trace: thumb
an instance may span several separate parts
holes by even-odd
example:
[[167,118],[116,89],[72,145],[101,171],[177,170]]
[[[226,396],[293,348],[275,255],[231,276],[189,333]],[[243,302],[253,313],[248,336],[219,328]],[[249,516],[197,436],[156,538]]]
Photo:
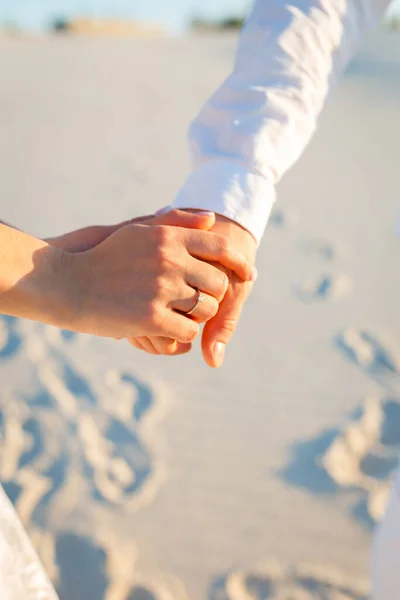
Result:
[[202,339],[202,346],[203,356],[207,364],[213,368],[218,368],[223,364],[225,355],[226,346],[232,337],[235,331],[245,302],[253,289],[254,282],[244,282],[233,275],[231,279],[231,284],[224,298],[221,303],[217,314],[205,324]]
[[145,221],[144,225],[162,225],[173,226],[192,229],[205,230],[209,230],[214,226],[216,218],[214,212],[191,212],[175,209],[162,214],[159,214]]

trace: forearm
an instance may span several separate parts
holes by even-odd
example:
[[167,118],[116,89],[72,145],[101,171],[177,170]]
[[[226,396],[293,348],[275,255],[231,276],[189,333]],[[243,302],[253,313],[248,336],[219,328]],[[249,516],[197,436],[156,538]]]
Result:
[[0,313],[24,318],[62,327],[71,327],[74,321],[76,298],[75,282],[70,277],[67,254],[43,241],[0,223]]
[[275,185],[286,171],[295,163],[309,142],[315,130],[318,118],[330,91],[352,57],[366,31],[378,22],[390,0],[257,0],[240,39],[234,71],[207,103],[190,128],[189,139],[194,168],[176,200],[176,207],[214,210],[238,222],[260,240],[275,198]]

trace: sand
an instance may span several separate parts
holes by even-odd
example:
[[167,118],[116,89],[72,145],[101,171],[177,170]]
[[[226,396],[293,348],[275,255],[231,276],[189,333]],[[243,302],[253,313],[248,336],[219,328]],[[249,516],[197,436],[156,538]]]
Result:
[[[400,36],[379,33],[368,41],[325,111],[318,134],[301,161],[279,187],[279,201],[257,258],[260,276],[222,370],[213,372],[203,364],[198,346],[190,356],[172,359],[145,356],[123,342],[96,339],[6,317],[0,318],[0,481],[13,502],[62,600],[365,600],[368,596],[368,563],[372,529],[384,512],[385,498],[396,467],[400,436],[400,298],[398,217],[400,213],[399,162]],[[171,201],[188,170],[184,132],[190,119],[231,66],[235,37],[204,37],[167,40],[2,39],[0,59],[0,217],[38,236],[53,235],[84,224],[113,222],[153,210]]]

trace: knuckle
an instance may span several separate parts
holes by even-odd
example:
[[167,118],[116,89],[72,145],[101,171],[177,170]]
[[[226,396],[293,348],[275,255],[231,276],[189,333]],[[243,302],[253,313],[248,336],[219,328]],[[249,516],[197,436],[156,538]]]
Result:
[[221,283],[221,287],[224,294],[227,292],[230,282],[228,275],[225,272],[221,271],[220,270]]
[[229,318],[231,319],[224,319],[224,320],[221,326],[221,332],[226,334],[229,338],[231,336],[235,333],[237,326],[237,320],[233,318]]
[[166,286],[166,282],[164,276],[161,274],[155,276],[153,281],[152,284],[152,290],[156,298],[158,298],[163,295]]
[[229,287],[230,281],[228,275],[223,271],[218,270],[216,291],[219,298],[223,298],[225,295]]
[[214,298],[213,297],[210,301],[208,308],[208,319],[210,319],[214,317],[218,312],[219,308],[219,302]]
[[171,268],[175,264],[168,248],[164,247],[158,249],[156,259],[157,262],[156,266],[156,270],[159,274],[158,279],[161,284],[164,280],[164,276],[171,273]]
[[168,233],[167,236],[169,241],[167,242],[164,237],[163,242],[157,243],[154,251],[154,255],[155,271],[161,275],[167,273],[165,272],[171,273],[172,268],[175,272],[180,263],[179,258],[177,258],[176,251],[176,246],[173,242],[173,238],[172,234]]
[[221,234],[217,234],[216,242],[218,250],[221,255],[225,255],[229,253],[230,245],[228,238]]
[[172,230],[170,226],[164,225],[154,226],[154,232],[155,240],[157,244],[158,248],[161,248],[169,245],[172,235]]
[[156,300],[151,300],[148,304],[144,312],[145,322],[149,324],[149,325],[153,327],[157,327],[162,320],[160,306]]
[[193,322],[193,325],[188,326],[187,330],[182,335],[183,339],[181,341],[184,343],[190,343],[194,341],[197,337],[199,333],[199,326]]

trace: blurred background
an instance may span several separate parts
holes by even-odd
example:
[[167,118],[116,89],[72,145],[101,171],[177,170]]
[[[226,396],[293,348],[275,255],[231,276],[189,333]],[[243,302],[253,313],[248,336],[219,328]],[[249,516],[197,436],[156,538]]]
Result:
[[[7,317],[0,318],[0,481],[15,506],[62,600],[366,600],[369,596],[369,555],[374,528],[382,517],[397,464],[400,439],[400,287],[399,269],[400,3],[394,2],[380,29],[365,41],[323,114],[319,130],[304,156],[278,187],[278,201],[258,254],[259,277],[221,371],[210,371],[203,362],[198,344],[190,355],[173,359],[143,355],[124,342],[97,339]],[[158,209],[171,202],[190,171],[185,139],[189,122],[230,71],[241,24],[252,4],[243,0],[50,0],[0,0],[0,218],[42,238],[91,224],[113,223]]]
[[[92,25],[107,22],[118,22],[126,32],[126,22],[146,24],[152,29],[156,25],[169,34],[178,34],[193,28],[203,27],[211,29],[234,28],[240,26],[245,16],[252,6],[251,0],[172,0],[168,3],[156,0],[38,0],[34,3],[24,0],[2,0],[0,7],[0,19],[5,30],[12,31],[16,30],[42,32],[74,27],[74,22],[84,20],[91,21]],[[387,18],[387,25],[395,29],[399,27],[400,3],[395,0]]]
[[147,1],[111,0],[58,0],[54,2],[40,0],[34,4],[26,0],[3,0],[1,7],[1,19],[8,28],[19,28],[40,31],[58,28],[60,23],[68,24],[80,19],[120,21],[124,23],[128,20],[135,22],[142,22],[150,24],[157,24],[169,33],[179,33],[191,27],[192,23],[198,21],[208,23],[212,26],[228,24],[230,19],[241,20],[250,6],[249,0],[219,0],[218,2],[194,0],[175,0],[167,4],[159,0]]

